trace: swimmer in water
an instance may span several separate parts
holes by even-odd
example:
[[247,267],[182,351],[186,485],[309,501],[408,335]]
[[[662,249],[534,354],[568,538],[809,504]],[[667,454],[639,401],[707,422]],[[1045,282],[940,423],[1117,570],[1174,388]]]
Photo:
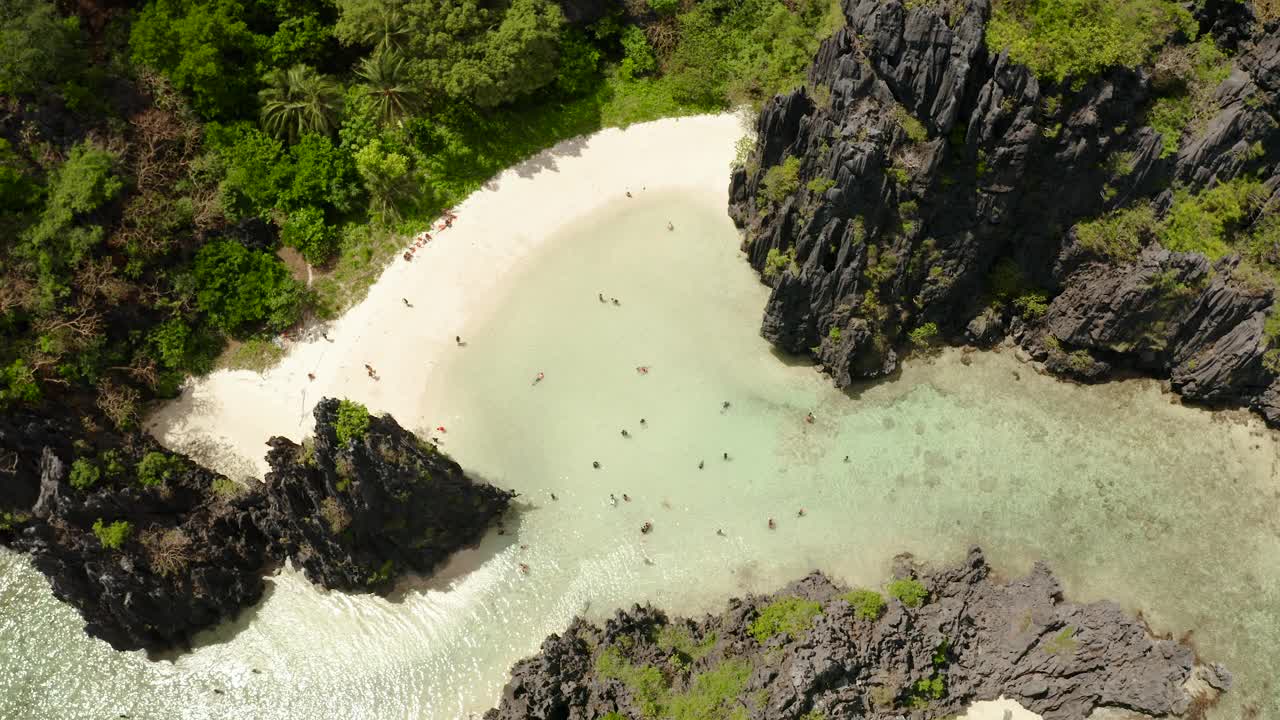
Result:
[[805,517],[806,513],[805,509],[801,508],[797,513],[797,517]]
[[611,303],[616,306],[620,306],[620,301],[616,298],[611,298]]
[[774,519],[769,517],[768,522],[768,527],[771,531],[772,530],[776,529],[776,525]]
[[542,372],[538,372],[534,379],[532,384],[535,385],[541,382],[545,378],[545,374]]
[[624,493],[622,496],[624,502],[630,502],[631,500],[632,499],[628,495]]
[[592,465],[594,469],[599,469],[600,465],[599,461],[593,461]]
[[726,400],[722,402],[722,413],[730,408],[730,402]]
[[811,411],[805,416],[805,422],[809,424],[813,424],[816,418]]
[[674,226],[672,222],[668,221],[667,226],[668,231],[672,231],[674,230]]
[[698,464],[698,469],[703,469],[704,467],[704,461],[700,460]]
[[615,495],[611,493],[609,496],[610,505],[616,508],[618,500]]
[[727,461],[731,458],[729,458],[729,454],[726,452],[724,452],[723,454],[723,458],[726,462]]
[[557,502],[558,498],[554,492],[550,492],[552,493],[549,493],[551,501],[552,500]]
[[521,573],[526,574],[529,572],[529,566],[524,563],[520,563],[519,568]]
[[849,463],[850,461],[850,456],[846,455],[843,460],[845,463]]
[[721,529],[717,529],[716,534],[719,536],[725,536],[725,532]]
[[600,303],[606,303],[607,301],[603,295],[602,293],[598,293],[598,299]]
[[630,438],[629,432],[625,429],[622,429],[621,432],[622,437]]
[[647,423],[645,418],[640,418],[640,423],[641,427],[646,427]]

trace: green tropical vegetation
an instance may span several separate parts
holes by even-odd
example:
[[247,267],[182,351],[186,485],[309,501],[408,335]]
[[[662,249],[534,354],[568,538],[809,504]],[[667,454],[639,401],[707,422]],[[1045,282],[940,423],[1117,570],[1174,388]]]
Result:
[[370,424],[370,418],[367,408],[362,404],[344,399],[339,402],[336,421],[334,425],[335,434],[339,442],[344,445],[353,440],[358,440],[364,437]]
[[1193,38],[1197,33],[1196,23],[1184,4],[1171,0],[996,0],[986,35],[988,48],[995,54],[1007,50],[1012,59],[1029,67],[1040,77],[1056,82],[1084,79],[1115,66],[1135,67],[1146,63],[1171,35],[1180,32]]
[[93,523],[92,530],[104,549],[120,549],[131,536],[133,529],[131,523],[124,521],[117,521],[106,525],[100,517]]
[[889,583],[887,590],[889,595],[899,600],[905,605],[913,608],[921,606],[929,598],[929,592],[919,581],[912,579],[899,579]]
[[823,611],[820,603],[796,597],[786,597],[772,602],[761,609],[758,616],[748,627],[748,632],[758,641],[763,643],[780,634],[784,634],[791,638],[795,638],[809,629],[813,619]]
[[741,720],[747,716],[740,699],[752,670],[749,662],[739,659],[722,660],[710,668],[693,675],[683,691],[673,690],[670,680],[655,666],[648,664],[636,664],[626,658],[618,647],[610,646],[597,655],[594,668],[598,677],[619,681],[626,687],[635,703],[639,705],[643,720]]
[[[590,22],[568,23],[554,0],[505,0],[480,4],[455,0],[151,0],[129,4],[3,0],[0,7],[0,88],[10,107],[0,126],[0,410],[72,401],[84,427],[133,431],[143,402],[175,394],[184,377],[220,367],[266,368],[282,351],[278,337],[310,318],[330,318],[359,298],[411,233],[478,188],[496,173],[560,140],[610,126],[760,103],[777,92],[799,86],[817,47],[843,20],[836,0],[660,0],[623,7]],[[83,465],[76,478],[86,484],[92,472]]]
[[882,615],[887,606],[883,596],[875,590],[861,589],[849,592],[842,596],[854,609],[858,618],[875,621]]

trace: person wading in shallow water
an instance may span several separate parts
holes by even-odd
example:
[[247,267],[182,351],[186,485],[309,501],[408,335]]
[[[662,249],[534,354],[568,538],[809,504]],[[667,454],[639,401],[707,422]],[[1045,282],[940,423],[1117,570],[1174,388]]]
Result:
[[534,379],[532,385],[536,385],[542,381],[545,377],[545,373],[541,372],[538,372]]

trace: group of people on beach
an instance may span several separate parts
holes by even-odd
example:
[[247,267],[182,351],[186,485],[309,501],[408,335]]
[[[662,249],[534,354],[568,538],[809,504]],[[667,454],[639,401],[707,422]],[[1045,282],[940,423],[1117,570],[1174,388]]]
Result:
[[[412,244],[403,254],[404,261],[412,261],[417,250],[423,247],[432,240],[432,235],[427,231],[422,231],[415,236]],[[446,208],[443,212],[443,220],[436,228],[437,232],[451,228],[453,221],[458,217],[451,208]]]

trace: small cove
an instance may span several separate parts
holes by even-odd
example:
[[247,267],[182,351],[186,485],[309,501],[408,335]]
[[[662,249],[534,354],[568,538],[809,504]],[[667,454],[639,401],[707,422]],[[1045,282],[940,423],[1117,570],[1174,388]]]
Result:
[[[267,601],[230,625],[205,634],[196,652],[153,663],[138,654],[118,654],[82,635],[76,614],[53,599],[43,579],[20,558],[0,554],[0,717],[265,718],[459,718],[493,705],[510,665],[582,611],[599,618],[620,605],[648,601],[682,613],[717,609],[730,594],[771,590],[817,567],[854,584],[878,584],[898,551],[941,562],[956,560],[970,544],[982,544],[995,565],[1014,575],[1037,559],[1049,560],[1073,598],[1113,598],[1175,636],[1193,628],[1202,653],[1236,671],[1237,687],[1220,717],[1241,717],[1241,702],[1258,704],[1265,717],[1280,714],[1280,656],[1280,538],[1278,442],[1255,421],[1173,405],[1153,381],[1133,381],[1083,389],[1041,377],[1006,354],[977,353],[966,366],[957,351],[912,363],[897,380],[841,394],[809,366],[780,361],[757,333],[766,292],[737,253],[738,240],[720,197],[640,193],[584,218],[546,246],[507,287],[492,316],[462,330],[468,343],[420,389],[425,417],[449,428],[444,447],[476,475],[522,493],[520,516],[438,576],[391,600],[319,592],[291,570],[272,580]],[[598,303],[598,292],[622,304]]]

